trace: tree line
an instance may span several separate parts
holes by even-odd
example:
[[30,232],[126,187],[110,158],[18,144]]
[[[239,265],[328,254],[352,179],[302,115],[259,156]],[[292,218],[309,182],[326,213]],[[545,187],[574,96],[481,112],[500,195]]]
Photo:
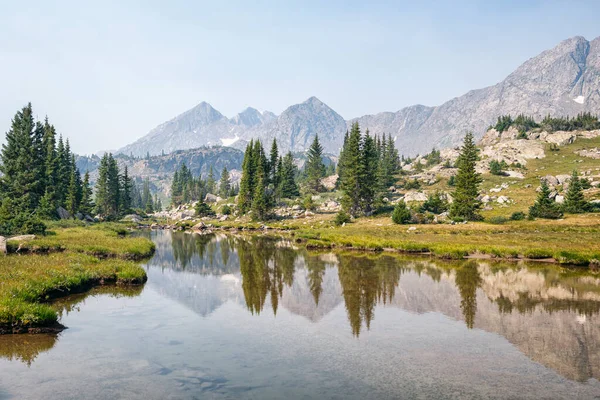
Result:
[[239,188],[231,183],[231,178],[228,170],[225,166],[222,170],[219,182],[216,181],[212,166],[210,166],[206,179],[199,176],[195,178],[184,162],[180,167],[175,170],[171,185],[171,205],[175,206],[194,201],[199,201],[203,202],[207,194],[216,194],[223,198],[226,198],[237,195]]
[[599,117],[588,112],[583,112],[574,117],[552,117],[548,115],[539,123],[532,117],[521,114],[514,118],[510,115],[505,115],[499,116],[496,124],[490,127],[501,133],[513,127],[523,134],[533,129],[538,128],[548,131],[563,131],[586,130],[593,130],[600,129],[600,122]]

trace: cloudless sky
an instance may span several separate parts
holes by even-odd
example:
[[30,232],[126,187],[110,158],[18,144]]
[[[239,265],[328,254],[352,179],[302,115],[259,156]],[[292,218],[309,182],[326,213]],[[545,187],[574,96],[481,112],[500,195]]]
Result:
[[147,133],[152,128],[205,100],[229,118],[249,106],[277,112],[315,95],[347,119],[383,111],[395,111],[413,104],[438,105],[469,90],[496,84],[528,59],[570,37],[580,35],[590,40],[600,35],[600,1],[471,0],[467,1],[312,1],[214,1],[108,1],[50,1],[32,0],[25,2],[0,0],[0,133],[8,130],[15,111],[30,101],[39,119],[47,115],[60,132],[71,140],[73,150],[83,154],[122,147]]

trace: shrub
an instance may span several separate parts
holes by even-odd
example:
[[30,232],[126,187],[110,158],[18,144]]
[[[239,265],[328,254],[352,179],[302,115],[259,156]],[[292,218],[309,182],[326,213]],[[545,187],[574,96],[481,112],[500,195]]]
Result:
[[448,185],[452,187],[456,186],[455,185],[455,175],[454,175],[450,176],[450,177],[448,181]]
[[232,213],[232,208],[228,205],[224,205],[221,209],[221,213],[224,215],[231,215]]
[[515,212],[511,215],[510,219],[514,221],[517,221],[524,220],[526,216],[525,213],[518,211],[520,212]]
[[202,217],[215,215],[215,213],[210,206],[203,201],[199,201],[195,207],[196,215]]
[[489,164],[490,172],[492,175],[505,176],[506,174],[503,170],[507,168],[507,164],[504,160],[500,162],[496,160],[492,160]]
[[413,189],[419,189],[422,187],[416,178],[415,179],[408,181],[405,182],[404,187],[404,188],[408,190]]
[[314,201],[313,200],[311,195],[306,195],[303,200],[302,203],[302,205],[305,210],[309,210],[312,211],[316,210],[316,205]]
[[502,216],[494,216],[489,219],[489,223],[494,224],[503,224],[507,222],[508,220],[506,217]]
[[350,216],[346,213],[343,211],[339,211],[336,215],[334,219],[334,224],[338,226],[340,226],[344,224],[345,223],[349,223],[351,220]]
[[411,214],[410,210],[406,206],[406,205],[403,201],[399,201],[396,205],[392,214],[392,221],[397,224],[406,224],[410,223],[411,219]]
[[428,196],[427,200],[423,203],[420,209],[421,212],[425,212],[428,211],[435,214],[439,214],[448,211],[448,204],[445,195],[439,191],[436,191]]

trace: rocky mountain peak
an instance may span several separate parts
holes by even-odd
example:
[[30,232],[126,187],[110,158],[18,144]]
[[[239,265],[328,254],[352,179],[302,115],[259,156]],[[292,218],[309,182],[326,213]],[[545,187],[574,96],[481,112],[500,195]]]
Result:
[[367,115],[347,121],[315,96],[311,97],[303,102],[289,107],[279,116],[249,108],[229,120],[205,102],[152,130],[149,134],[120,151],[126,154],[145,155],[148,150],[152,154],[179,149],[185,149],[214,144],[242,147],[248,140],[258,138],[268,146],[275,137],[283,151],[305,151],[317,133],[321,139],[326,152],[338,153],[346,128],[357,120],[363,130],[369,129],[373,135],[390,134],[395,140],[400,152],[406,155],[424,154],[434,147],[441,149],[459,145],[467,131],[472,131],[480,139],[489,125],[494,123],[499,115],[522,113],[540,119],[549,114],[556,116],[573,116],[581,112],[600,113],[600,37],[590,41],[578,36],[563,41],[525,62],[503,81],[485,88],[472,90],[441,105],[433,107],[419,105],[404,108],[398,111]]

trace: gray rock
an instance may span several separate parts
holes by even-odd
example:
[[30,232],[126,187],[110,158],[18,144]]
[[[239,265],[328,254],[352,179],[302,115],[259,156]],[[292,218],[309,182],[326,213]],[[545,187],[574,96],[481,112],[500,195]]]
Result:
[[7,241],[5,237],[4,236],[0,236],[0,253],[7,254]]
[[565,197],[562,195],[556,195],[554,199],[555,199],[556,203],[561,204],[563,204],[565,200]]
[[209,193],[207,193],[204,199],[205,202],[208,203],[215,203],[223,199],[213,194]]
[[64,220],[67,219],[71,219],[71,215],[70,214],[67,210],[62,207],[58,207],[56,211],[60,219]]

